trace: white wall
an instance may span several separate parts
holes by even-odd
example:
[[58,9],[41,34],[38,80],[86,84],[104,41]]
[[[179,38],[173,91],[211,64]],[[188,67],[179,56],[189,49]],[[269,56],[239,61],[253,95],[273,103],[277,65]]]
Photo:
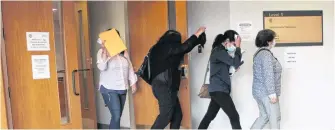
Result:
[[[126,36],[127,30],[126,32],[127,19],[126,21],[127,16],[126,9],[126,1],[90,1],[88,2],[90,29],[91,47],[93,59],[93,63],[95,63],[96,63],[96,53],[98,51],[99,47],[97,43],[98,34],[103,31],[109,28],[114,28],[118,29],[123,40],[128,45]],[[98,123],[103,124],[109,124],[111,117],[110,113],[108,109],[105,105],[102,97],[100,93],[96,91],[96,97],[97,115]],[[121,119],[121,127],[131,127],[130,118],[130,109],[129,104],[131,96],[132,95],[128,95],[127,98]],[[95,69],[94,74],[94,79],[96,87],[98,85],[99,77],[99,70]],[[94,64],[94,69],[97,66]]]
[[[304,47],[290,47],[298,52],[298,67],[294,69],[284,69],[282,77],[282,96],[280,97],[282,120],[282,128],[335,128],[335,105],[334,101],[335,97],[334,68],[334,33],[333,29],[334,25],[334,2],[325,2],[268,2],[264,1],[260,2],[244,1],[206,2],[200,2],[188,2],[188,10],[189,34],[192,34],[198,26],[203,25],[207,26],[208,39],[205,54],[198,54],[195,49],[191,54],[190,66],[191,72],[191,89],[192,127],[197,128],[208,107],[209,100],[204,99],[200,99],[196,96],[201,86],[207,61],[209,56],[209,50],[214,38],[218,33],[222,33],[228,29],[237,29],[237,22],[242,21],[251,21],[254,27],[253,32],[254,35],[263,28],[262,12],[266,10],[323,10],[324,16],[324,46]],[[243,42],[242,47],[248,52],[244,55],[245,63],[237,74],[233,77],[232,97],[240,115],[242,128],[249,128],[258,115],[258,109],[256,103],[253,99],[251,94],[252,74],[252,57],[256,49],[253,42]],[[227,117],[221,110],[215,120],[211,123],[210,128],[231,128]],[[284,67],[284,52],[287,47],[282,47],[273,49],[275,55]]]

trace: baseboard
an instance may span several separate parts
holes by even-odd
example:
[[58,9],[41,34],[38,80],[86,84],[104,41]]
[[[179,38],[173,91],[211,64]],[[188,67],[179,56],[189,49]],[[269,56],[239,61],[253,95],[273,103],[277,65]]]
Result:
[[[98,123],[97,125],[98,129],[109,129],[109,124],[104,124]],[[121,129],[131,129],[128,127],[122,127],[121,125]]]

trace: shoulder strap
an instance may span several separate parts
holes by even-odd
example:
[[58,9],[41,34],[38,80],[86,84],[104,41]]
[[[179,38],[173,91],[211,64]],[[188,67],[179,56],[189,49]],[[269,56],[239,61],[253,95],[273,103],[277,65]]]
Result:
[[148,70],[148,78],[151,79],[151,69],[150,56],[152,49],[158,44],[154,44],[149,50],[148,54],[145,56],[147,60]]
[[[203,84],[205,84],[207,77],[207,75],[209,71],[210,59],[209,57],[207,64],[207,67],[206,67],[204,79]],[[211,51],[210,58],[211,56],[213,52],[216,48],[215,48]]]
[[273,53],[268,49],[266,48],[262,48],[258,50],[257,50],[253,57],[253,61],[254,60],[258,53],[262,51],[262,50],[269,51],[273,57]]
[[209,68],[210,58],[207,63],[207,65],[204,78],[203,84],[205,84],[207,77],[207,75],[209,71]]

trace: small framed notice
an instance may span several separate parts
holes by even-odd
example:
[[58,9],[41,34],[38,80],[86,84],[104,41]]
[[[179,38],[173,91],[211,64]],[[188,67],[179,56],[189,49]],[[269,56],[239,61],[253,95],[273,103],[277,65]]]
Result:
[[49,60],[49,56],[47,55],[33,55],[31,56],[32,62],[32,67],[33,79],[49,79],[50,77],[50,73]]
[[28,51],[50,51],[49,36],[49,32],[26,32],[27,48]]
[[241,21],[243,22],[238,22],[237,25],[237,31],[239,34],[243,42],[244,41],[253,41],[254,39],[252,34],[253,26],[252,22],[250,21]]
[[276,37],[276,46],[323,46],[323,10],[309,10],[307,11],[263,11],[263,23],[264,29],[270,29],[276,32],[277,36]]

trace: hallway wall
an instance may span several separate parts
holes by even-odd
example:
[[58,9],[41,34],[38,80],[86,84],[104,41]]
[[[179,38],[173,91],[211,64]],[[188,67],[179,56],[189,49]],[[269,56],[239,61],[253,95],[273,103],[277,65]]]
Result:
[[[88,1],[89,16],[91,45],[92,54],[94,71],[94,77],[95,87],[98,87],[99,81],[99,71],[96,66],[96,54],[99,48],[99,46],[96,41],[97,41],[99,33],[109,28],[114,28],[118,29],[123,40],[128,46],[126,35],[126,21],[127,23],[126,2],[124,1]],[[109,124],[111,116],[109,111],[104,102],[100,93],[97,90],[96,94],[97,118],[97,122],[101,124]],[[121,127],[130,128],[131,125],[130,120],[130,112],[129,101],[130,103],[129,96],[131,99],[131,95],[128,94],[121,119]]]
[[[334,49],[335,51],[334,43],[334,2],[330,1],[314,2],[275,2],[261,1],[257,2],[247,1],[234,1],[204,2],[197,1],[195,2],[188,2],[188,10],[189,32],[190,36],[201,24],[207,26],[208,40],[204,53],[198,54],[197,50],[193,50],[191,54],[190,64],[191,79],[192,127],[197,128],[208,107],[209,100],[197,98],[197,94],[201,86],[206,64],[209,57],[209,54],[214,37],[219,33],[223,33],[226,29],[237,29],[237,22],[246,21],[251,21],[253,24],[253,34],[256,35],[258,31],[263,28],[262,11],[267,10],[323,10],[324,38],[324,45],[311,47],[290,47],[298,53],[298,66],[293,69],[284,69],[282,77],[282,96],[280,97],[282,120],[281,124],[282,128],[324,128],[326,129],[335,128],[335,104],[331,102],[335,99],[334,66]],[[249,128],[258,115],[258,108],[251,94],[252,74],[252,57],[256,49],[253,41],[249,42],[242,42],[242,48],[247,50],[244,56],[245,63],[237,74],[233,78],[232,97],[240,115],[242,128]],[[221,110],[209,128],[231,128],[228,118]],[[275,55],[284,67],[284,52],[288,47],[278,47],[273,49]]]

